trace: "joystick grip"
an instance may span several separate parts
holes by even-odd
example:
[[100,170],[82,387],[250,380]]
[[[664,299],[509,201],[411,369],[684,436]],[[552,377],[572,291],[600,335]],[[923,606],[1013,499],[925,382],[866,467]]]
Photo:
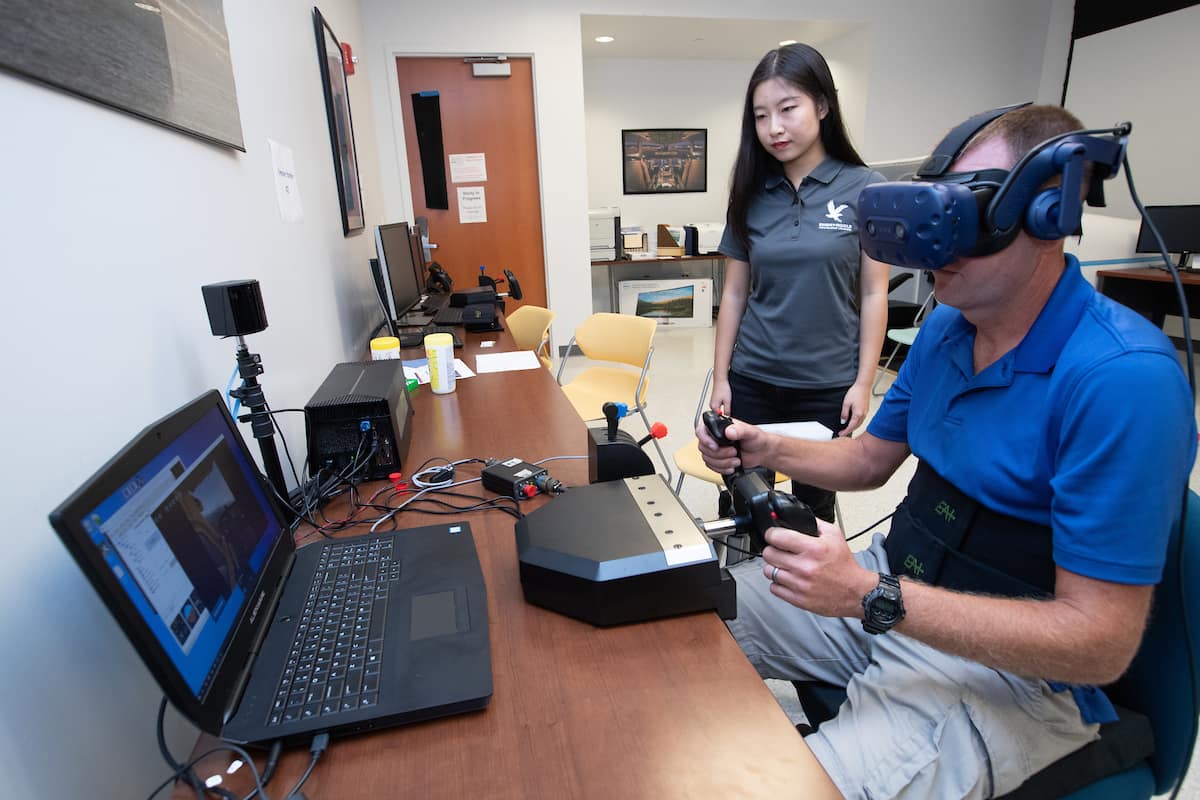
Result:
[[705,427],[712,438],[721,446],[736,446],[735,443],[728,439],[725,435],[725,430],[733,423],[733,419],[730,417],[712,410],[706,410],[702,416],[702,420]]
[[750,507],[753,525],[750,535],[751,550],[759,554],[766,547],[765,532],[769,527],[779,527],[791,529],[807,535],[818,536],[815,516],[807,506],[788,493],[772,490]]

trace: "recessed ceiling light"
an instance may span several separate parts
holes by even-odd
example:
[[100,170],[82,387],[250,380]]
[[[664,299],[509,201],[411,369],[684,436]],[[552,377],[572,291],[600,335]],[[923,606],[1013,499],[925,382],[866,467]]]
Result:
[[780,47],[796,44],[798,43],[797,40],[787,39],[789,40],[785,40],[778,42]]
[[614,37],[609,35],[603,35],[595,37],[595,41],[599,43],[609,43],[614,41]]

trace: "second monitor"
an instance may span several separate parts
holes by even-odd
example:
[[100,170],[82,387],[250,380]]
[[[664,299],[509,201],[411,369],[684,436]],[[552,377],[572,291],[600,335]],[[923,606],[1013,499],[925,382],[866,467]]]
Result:
[[422,293],[413,259],[412,242],[407,221],[376,226],[376,247],[382,275],[388,288],[392,319],[399,325],[422,325],[429,321],[427,316],[405,318],[407,314],[420,305]]

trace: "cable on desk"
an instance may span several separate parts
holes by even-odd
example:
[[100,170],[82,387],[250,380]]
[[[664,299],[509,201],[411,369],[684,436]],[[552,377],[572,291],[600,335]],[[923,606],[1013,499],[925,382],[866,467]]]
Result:
[[189,769],[184,772],[181,764],[174,759],[166,744],[164,732],[164,720],[165,712],[169,699],[164,695],[161,700],[157,715],[156,730],[157,743],[161,754],[168,767],[185,777],[194,790],[198,800],[203,800],[206,788],[193,771]]
[[[178,768],[149,794],[146,800],[152,800],[165,788],[182,777],[198,763],[211,755],[224,751],[231,751],[238,755],[251,770],[255,783],[255,792],[264,800],[269,800],[259,773],[250,755],[240,746],[224,741],[222,744],[209,749]],[[224,794],[231,797],[227,790],[221,789]]]
[[296,784],[288,793],[283,800],[292,800],[300,791],[304,784],[310,776],[321,756],[328,747],[330,737],[328,733],[321,733],[314,736],[310,749],[312,756],[309,765]]

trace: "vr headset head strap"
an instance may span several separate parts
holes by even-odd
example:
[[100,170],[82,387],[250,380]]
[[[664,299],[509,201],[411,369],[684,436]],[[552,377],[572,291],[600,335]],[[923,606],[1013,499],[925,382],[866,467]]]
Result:
[[933,152],[916,173],[915,180],[928,180],[935,179],[946,173],[950,166],[973,136],[995,119],[1011,111],[1031,104],[1026,102],[997,108],[977,114],[953,128],[939,143]]

